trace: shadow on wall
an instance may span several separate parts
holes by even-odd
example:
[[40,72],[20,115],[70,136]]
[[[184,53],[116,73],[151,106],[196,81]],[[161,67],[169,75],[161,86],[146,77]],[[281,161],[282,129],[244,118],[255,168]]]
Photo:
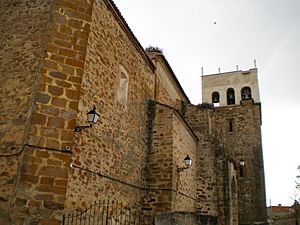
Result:
[[162,213],[158,213],[155,218],[155,225],[217,225],[218,219],[217,217],[200,215],[200,213],[194,212],[166,212]]
[[0,211],[0,225],[6,225],[11,224],[11,221],[8,215],[9,214],[4,213],[6,212],[1,211],[1,208]]

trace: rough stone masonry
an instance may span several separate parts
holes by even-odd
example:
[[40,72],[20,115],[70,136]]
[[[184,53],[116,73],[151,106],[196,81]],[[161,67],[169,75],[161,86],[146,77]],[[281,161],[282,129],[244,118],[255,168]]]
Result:
[[[140,213],[149,217],[158,225],[170,220],[178,224],[187,223],[192,224],[214,224],[227,225],[265,223],[266,217],[262,149],[260,128],[261,124],[261,112],[258,92],[257,69],[233,72],[202,77],[208,83],[202,87],[206,97],[204,104],[196,105],[191,104],[170,65],[160,49],[156,48],[143,49],[112,0],[1,0],[0,5],[0,109],[0,224],[28,225],[33,224],[63,224],[63,214],[87,208],[95,201],[118,200],[128,207],[139,208]],[[86,114],[94,105],[100,114],[99,122],[80,132],[73,132],[76,125],[87,125]],[[230,87],[235,89],[235,104],[226,104],[226,92]],[[222,105],[214,106],[210,96],[217,90],[220,94]],[[254,97],[246,100],[240,92],[245,88],[252,91]],[[192,159],[192,165],[186,169],[183,160],[188,154]],[[245,167],[239,166],[242,159]]]

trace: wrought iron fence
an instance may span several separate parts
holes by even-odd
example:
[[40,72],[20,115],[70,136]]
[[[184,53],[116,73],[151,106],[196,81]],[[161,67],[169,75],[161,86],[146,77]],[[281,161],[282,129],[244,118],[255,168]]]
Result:
[[122,203],[105,201],[96,202],[89,207],[84,209],[76,210],[76,212],[71,213],[63,215],[63,225],[152,225],[154,224],[152,216],[145,215],[139,207],[128,207]]

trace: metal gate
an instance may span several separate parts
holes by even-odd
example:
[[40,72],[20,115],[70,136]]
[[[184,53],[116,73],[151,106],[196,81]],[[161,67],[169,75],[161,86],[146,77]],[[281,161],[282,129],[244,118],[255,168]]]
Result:
[[138,207],[127,207],[121,203],[105,201],[99,201],[101,202],[96,202],[89,207],[81,210],[81,209],[75,212],[63,215],[63,225],[154,225],[153,219],[151,216],[143,214],[141,209]]

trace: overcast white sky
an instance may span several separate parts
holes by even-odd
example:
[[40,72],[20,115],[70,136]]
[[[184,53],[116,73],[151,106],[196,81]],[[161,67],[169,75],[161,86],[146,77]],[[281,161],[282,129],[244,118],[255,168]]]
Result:
[[257,62],[262,108],[263,124],[262,129],[267,197],[267,201],[272,200],[272,205],[282,204],[289,205],[293,203],[295,188],[295,180],[300,159],[300,67],[300,0],[171,0],[114,0],[135,35],[145,49],[150,45],[162,48],[165,55],[191,102],[195,104],[201,103],[201,67],[204,67],[204,74],[217,73],[220,66],[222,72],[237,70],[235,65],[239,65],[239,69],[246,70],[254,67],[253,61],[255,58]]

